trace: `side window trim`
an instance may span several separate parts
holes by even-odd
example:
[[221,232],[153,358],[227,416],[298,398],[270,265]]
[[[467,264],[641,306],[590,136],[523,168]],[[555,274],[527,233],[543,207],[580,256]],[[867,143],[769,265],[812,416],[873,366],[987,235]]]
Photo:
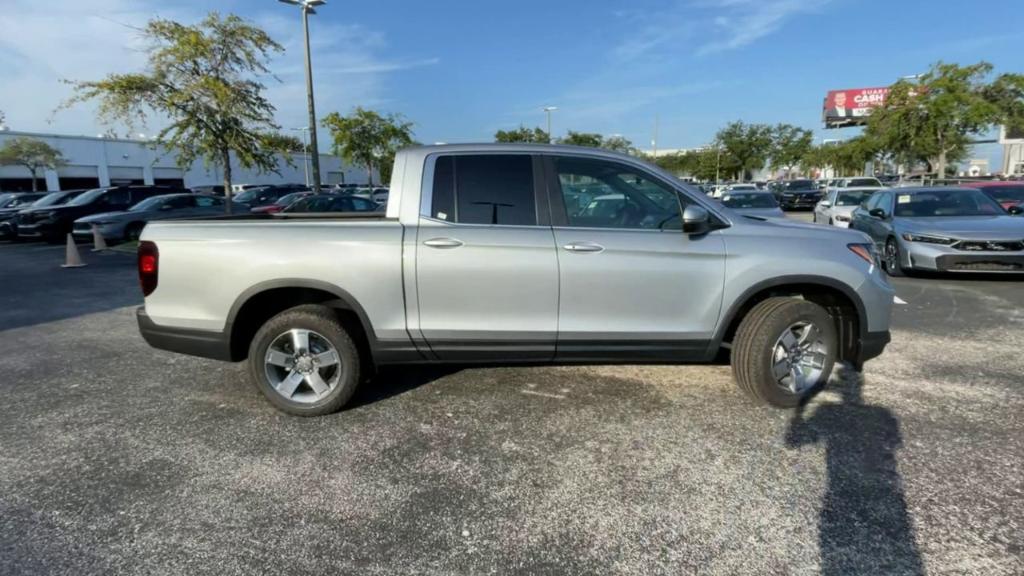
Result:
[[[474,227],[487,227],[528,228],[551,227],[551,219],[550,192],[546,176],[542,171],[542,156],[527,152],[501,151],[452,151],[430,154],[426,160],[421,185],[421,201],[419,216],[424,219],[453,226]],[[527,156],[531,158],[532,179],[534,190],[536,224],[496,224],[466,223],[458,221],[458,201],[456,195],[453,206],[453,220],[444,220],[434,217],[432,213],[436,167],[438,159],[446,157],[469,156],[484,156],[482,155],[499,156]],[[457,162],[453,166],[453,178],[457,178]]]

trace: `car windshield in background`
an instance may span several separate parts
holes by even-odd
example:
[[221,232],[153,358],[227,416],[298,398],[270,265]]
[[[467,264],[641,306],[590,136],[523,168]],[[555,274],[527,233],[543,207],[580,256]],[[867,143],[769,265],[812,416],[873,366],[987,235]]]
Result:
[[306,192],[297,192],[283,196],[277,200],[274,204],[280,206],[287,206],[307,194]]
[[265,190],[264,186],[257,188],[251,188],[241,193],[234,196],[233,201],[241,203],[247,203],[253,201],[261,192]]
[[840,192],[836,199],[835,206],[859,206],[875,192],[874,190],[867,190],[864,191]]
[[848,181],[847,184],[848,187],[871,186],[881,186],[881,182],[874,178],[855,178]]
[[813,180],[795,180],[784,183],[784,189],[788,191],[815,191],[817,188]]
[[763,193],[755,192],[749,193],[742,192],[738,193],[728,193],[722,196],[722,204],[727,207],[735,209],[770,208],[776,208],[778,205],[773,196],[769,193]]
[[65,192],[55,192],[48,194],[35,202],[32,206],[35,207],[43,207],[64,204],[68,199],[69,194]]
[[90,190],[79,195],[66,204],[70,206],[78,206],[90,204],[94,200],[103,194],[107,189],[100,188]]
[[129,211],[134,212],[148,211],[157,209],[167,200],[167,196],[154,196],[140,202],[129,208]]
[[1007,186],[993,186],[985,189],[986,193],[1000,203],[1024,203],[1024,185],[1009,185]]
[[946,189],[896,195],[895,216],[900,217],[946,217],[969,216],[985,216],[1002,215],[1006,213],[999,204],[980,191],[972,189]]
[[10,203],[12,198],[14,198],[14,193],[4,193],[0,195],[0,208],[6,207]]

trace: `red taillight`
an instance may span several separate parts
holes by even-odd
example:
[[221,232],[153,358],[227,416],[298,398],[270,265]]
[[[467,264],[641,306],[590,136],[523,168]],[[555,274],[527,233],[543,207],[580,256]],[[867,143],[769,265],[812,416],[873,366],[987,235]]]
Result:
[[156,244],[150,241],[142,241],[138,247],[138,269],[140,284],[144,296],[148,296],[156,289],[158,280],[158,269],[159,255]]

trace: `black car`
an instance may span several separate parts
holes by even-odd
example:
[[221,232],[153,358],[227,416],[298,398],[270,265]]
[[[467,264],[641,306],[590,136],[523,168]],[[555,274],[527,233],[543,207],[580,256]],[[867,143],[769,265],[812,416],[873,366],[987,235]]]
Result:
[[248,205],[250,209],[273,204],[282,197],[289,194],[309,190],[304,185],[290,184],[280,185],[263,186],[249,189],[235,195],[232,198],[234,202]]
[[18,212],[27,208],[48,194],[45,192],[30,192],[28,193],[4,193],[0,194],[0,239],[11,238],[14,234],[14,227],[12,223]]
[[92,189],[79,194],[65,204],[41,206],[35,205],[18,213],[17,220],[17,234],[19,239],[43,239],[52,243],[60,243],[72,230],[74,221],[85,216],[107,212],[123,211],[142,200],[157,195],[178,193],[187,191],[177,188],[162,186],[133,185]]
[[379,211],[381,207],[369,199],[350,195],[323,194],[307,196],[293,203],[288,207],[281,211],[284,214],[304,213],[353,212],[374,212]]
[[775,187],[773,190],[782,210],[809,209],[813,209],[820,200],[822,196],[822,192],[818,188],[814,180],[804,179],[786,181]]

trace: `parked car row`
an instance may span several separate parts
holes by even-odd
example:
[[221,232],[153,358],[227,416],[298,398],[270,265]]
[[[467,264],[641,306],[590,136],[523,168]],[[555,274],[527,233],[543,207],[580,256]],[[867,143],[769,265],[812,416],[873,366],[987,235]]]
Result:
[[[132,185],[45,193],[0,193],[0,239],[27,240],[42,240],[54,243],[63,242],[68,233],[79,239],[89,239],[97,231],[110,243],[137,240],[148,222],[159,220],[196,218],[223,215],[226,211],[227,200],[222,196],[166,186]],[[314,197],[309,189],[295,185],[253,186],[231,200],[232,213],[319,212],[370,212],[381,210],[387,198],[387,189],[329,189],[329,193]],[[311,198],[316,202],[299,202]]]

